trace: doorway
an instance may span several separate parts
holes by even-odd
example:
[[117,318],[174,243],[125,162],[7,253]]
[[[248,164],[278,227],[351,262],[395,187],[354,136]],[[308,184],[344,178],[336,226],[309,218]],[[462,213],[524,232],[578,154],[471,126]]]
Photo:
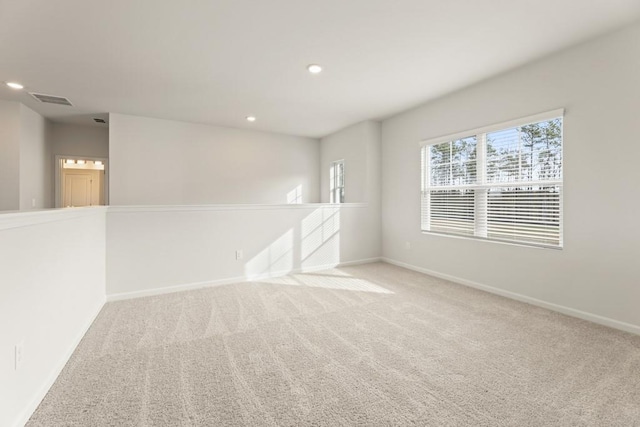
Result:
[[56,156],[56,207],[71,207],[98,206],[108,204],[108,187],[107,170],[108,163],[107,159],[72,156]]

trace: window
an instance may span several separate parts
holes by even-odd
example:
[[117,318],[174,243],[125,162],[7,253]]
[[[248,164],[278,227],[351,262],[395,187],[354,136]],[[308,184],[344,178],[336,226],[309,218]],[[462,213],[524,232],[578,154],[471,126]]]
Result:
[[339,160],[331,163],[330,172],[330,203],[344,203],[344,160]]
[[507,123],[424,142],[422,148],[422,231],[550,247],[562,247],[562,109]]

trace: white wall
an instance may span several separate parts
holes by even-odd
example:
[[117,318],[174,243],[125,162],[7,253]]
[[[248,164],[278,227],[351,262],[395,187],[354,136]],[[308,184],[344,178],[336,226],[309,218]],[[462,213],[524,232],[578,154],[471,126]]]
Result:
[[[344,160],[345,166],[345,202],[350,203],[369,201],[370,198],[376,199],[380,190],[378,181],[370,182],[370,170],[374,169],[379,173],[379,165],[375,162],[379,162],[380,144],[380,123],[372,121],[365,121],[341,130],[321,139],[321,162],[320,171],[321,195],[320,200],[324,203],[330,202],[330,166],[333,161]],[[370,154],[377,154],[377,159],[370,158]]]
[[108,158],[109,154],[109,128],[101,126],[86,126],[62,123],[52,123],[51,136],[51,147],[53,155],[67,155],[80,157],[84,156],[89,157]]
[[48,143],[50,124],[44,117],[18,102],[0,101],[0,210],[23,210],[40,209],[52,207],[53,198],[52,169],[52,164],[49,160],[51,154]]
[[331,163],[338,160],[344,160],[345,170],[345,203],[365,202],[367,194],[367,134],[367,121],[346,128],[321,139],[321,158],[320,175],[321,201],[327,204],[330,200],[330,171]]
[[345,170],[345,203],[365,202],[368,209],[366,216],[370,226],[369,232],[373,245],[372,249],[378,254],[382,254],[381,221],[381,127],[380,122],[372,121],[366,121],[348,127],[321,139],[321,152],[320,175],[321,201],[327,204],[330,200],[330,167],[332,162],[338,160],[344,160]]
[[[366,205],[344,204],[339,206],[333,205],[229,206],[183,207],[109,207],[107,227],[107,294],[112,298],[145,295],[173,290],[177,287],[184,289],[212,283],[224,283],[318,268],[379,257],[379,230],[376,219]],[[245,258],[239,261],[235,259],[235,250],[242,250]]]
[[110,205],[173,205],[227,203],[286,203],[293,192],[301,191],[303,203],[319,201],[319,142],[315,139],[229,128],[116,114],[111,114],[109,143],[110,157]]
[[53,162],[50,147],[48,140],[51,123],[39,114],[20,103],[20,157],[19,164],[20,210],[39,209],[53,207]]
[[19,182],[20,174],[19,170],[20,164],[20,104],[15,102],[5,101],[0,100],[0,211],[9,210],[19,210],[20,206],[20,195]]
[[[81,208],[76,209],[0,214],[0,426],[22,425],[27,420],[59,373],[87,328],[105,302],[105,208]],[[23,363],[19,370],[14,369],[14,345],[23,341]]]
[[[383,251],[385,257],[415,266],[568,308],[571,313],[640,333],[640,288],[638,284],[638,243],[640,239],[638,189],[640,181],[638,130],[640,104],[640,24],[569,50],[471,87],[384,121],[382,125],[383,157]],[[537,249],[488,242],[435,236],[420,233],[420,140],[501,122],[562,107],[566,109],[564,124],[564,250]],[[411,250],[405,249],[405,242],[411,242]]]

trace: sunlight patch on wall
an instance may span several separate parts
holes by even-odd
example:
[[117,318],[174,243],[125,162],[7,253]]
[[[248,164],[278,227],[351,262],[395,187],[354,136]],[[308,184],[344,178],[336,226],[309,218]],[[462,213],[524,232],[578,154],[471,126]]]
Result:
[[246,263],[245,268],[245,274],[250,280],[272,274],[285,274],[293,270],[293,230],[291,229],[275,240],[267,247]]
[[287,204],[301,204],[302,202],[302,185],[299,185],[296,187],[291,191],[287,194]]
[[318,209],[302,220],[301,227],[301,268],[306,268],[323,265],[337,265],[340,261],[340,209],[336,207],[328,209]]

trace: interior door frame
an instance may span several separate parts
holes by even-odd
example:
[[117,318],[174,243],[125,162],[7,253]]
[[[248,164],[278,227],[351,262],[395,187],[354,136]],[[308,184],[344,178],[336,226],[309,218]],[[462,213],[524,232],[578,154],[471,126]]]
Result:
[[94,157],[90,156],[68,155],[55,155],[55,208],[63,208],[61,176],[62,166],[63,159],[80,159],[94,161],[102,161],[104,166],[104,180],[103,184],[104,200],[104,205],[109,205],[109,167],[108,158]]

